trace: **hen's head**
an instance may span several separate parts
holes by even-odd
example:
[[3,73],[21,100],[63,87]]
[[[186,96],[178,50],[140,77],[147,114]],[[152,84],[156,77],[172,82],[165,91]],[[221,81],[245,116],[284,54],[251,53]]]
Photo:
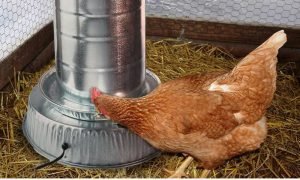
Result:
[[102,98],[100,97],[104,95],[100,92],[100,90],[95,87],[94,87],[92,88],[91,89],[90,94],[91,98],[91,102],[95,104],[97,109],[98,109],[100,113],[106,117],[109,117],[108,113],[104,107],[103,107],[102,103],[99,103],[100,100],[97,99]]
[[90,89],[92,90],[90,92],[91,98],[91,102],[94,103],[95,103],[95,100],[103,93],[99,92],[101,91],[99,90],[95,87],[94,87]]
[[91,100],[92,103],[94,103],[99,112],[107,118],[112,120],[127,127],[135,132],[138,132],[143,129],[141,125],[142,122],[146,122],[145,120],[147,116],[146,116],[148,111],[147,110],[143,105],[145,103],[137,103],[137,101],[133,99],[129,98],[121,98],[121,97],[104,94],[103,94],[96,88],[92,88],[90,92]]

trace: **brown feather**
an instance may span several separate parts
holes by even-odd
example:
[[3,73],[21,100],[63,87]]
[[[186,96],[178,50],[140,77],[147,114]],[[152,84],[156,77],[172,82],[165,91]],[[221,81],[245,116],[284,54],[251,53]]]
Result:
[[202,161],[205,168],[213,168],[221,163],[225,160],[245,152],[257,149],[264,140],[266,136],[266,122],[264,115],[272,100],[276,85],[276,66],[278,49],[286,42],[286,35],[281,31],[274,35],[262,45],[256,49],[247,56],[230,72],[220,72],[192,75],[176,79],[163,84],[146,96],[139,98],[132,99],[115,97],[106,95],[101,95],[96,99],[95,104],[99,110],[105,111],[112,120],[125,126],[146,140],[154,146],[164,151],[177,152],[183,152],[191,155],[197,159]]

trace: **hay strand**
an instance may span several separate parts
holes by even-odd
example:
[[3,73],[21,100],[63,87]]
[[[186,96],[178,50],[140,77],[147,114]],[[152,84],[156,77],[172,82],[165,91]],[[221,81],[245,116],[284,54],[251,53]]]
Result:
[[[34,86],[44,72],[55,64],[52,62],[41,70],[33,74],[21,72],[15,72],[15,78],[10,81],[13,88],[13,92],[0,92],[0,145],[1,149],[0,162],[0,177],[4,178],[8,177],[63,178],[107,178],[130,177],[134,178],[165,177],[169,176],[162,169],[174,169],[179,166],[183,158],[179,155],[169,154],[165,153],[160,157],[138,166],[130,168],[110,169],[81,169],[64,166],[57,164],[38,171],[33,170],[34,167],[46,160],[36,153],[24,138],[21,129],[22,120],[26,112],[28,96]],[[278,65],[278,71],[277,90],[272,105],[268,110],[267,114],[269,131],[266,141],[259,150],[242,155],[226,162],[223,166],[211,171],[207,176],[210,177],[224,177],[237,178],[242,177],[253,178],[258,177],[262,178],[269,177],[300,177],[300,108],[300,87],[295,77],[294,68],[295,64],[291,63]],[[189,74],[212,71],[229,70],[234,67],[238,60],[224,50],[210,45],[204,45],[194,44],[188,41],[184,42],[172,39],[166,39],[157,41],[148,40],[146,43],[147,49],[147,67],[158,75],[163,82],[171,79]],[[187,174],[191,177],[200,177],[204,169],[196,169],[196,163],[193,163],[187,170]]]

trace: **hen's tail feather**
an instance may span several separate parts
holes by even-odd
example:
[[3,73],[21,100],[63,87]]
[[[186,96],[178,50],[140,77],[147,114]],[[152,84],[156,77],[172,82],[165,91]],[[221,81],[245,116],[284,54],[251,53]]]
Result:
[[278,52],[279,48],[280,48],[286,43],[287,39],[287,37],[284,31],[285,30],[281,30],[275,33],[266,41],[257,48],[258,49],[263,47],[266,48],[273,48],[277,50]]
[[[241,68],[245,65],[247,65],[246,66],[250,64],[256,66],[254,65],[260,66],[263,64],[273,67],[276,65],[277,61],[277,56],[279,48],[280,48],[286,43],[287,39],[286,35],[283,30],[281,30],[272,35],[271,37],[258,47],[254,50],[248,55],[238,64],[234,70]],[[271,70],[275,70],[274,68]]]
[[[239,62],[235,68],[229,73],[225,76],[223,76],[209,86],[209,91],[214,91],[233,92],[252,89],[251,91],[257,91],[257,93],[268,93],[272,95],[276,85],[276,78],[277,74],[276,72],[277,56],[279,48],[283,46],[287,40],[286,34],[281,30],[272,35],[272,36],[257,48]],[[263,92],[261,89],[269,86],[270,92]]]
[[[238,113],[237,116],[243,115],[247,112],[254,114],[252,120],[250,117],[248,122],[255,120],[263,115],[265,108],[269,107],[276,89],[276,83],[277,73],[276,69],[277,59],[278,50],[284,45],[287,40],[286,34],[281,30],[272,35],[272,36],[257,48],[248,55],[226,76],[210,86],[210,89],[214,90],[215,89],[219,90],[220,89],[226,92],[237,92],[241,94],[241,96],[236,96],[236,94],[233,95],[237,102],[237,103],[241,102],[241,113]],[[242,105],[244,101],[250,104],[255,105],[256,109],[259,109],[256,114],[249,109],[247,105]]]

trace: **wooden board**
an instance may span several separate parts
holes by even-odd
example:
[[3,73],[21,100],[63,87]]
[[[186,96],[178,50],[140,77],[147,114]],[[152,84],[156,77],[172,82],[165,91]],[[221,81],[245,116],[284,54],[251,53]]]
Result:
[[155,36],[172,37],[176,38],[182,35],[186,38],[193,39],[210,41],[221,42],[233,43],[248,44],[256,45],[261,43],[269,37],[275,32],[284,29],[287,34],[289,38],[287,43],[284,47],[291,48],[300,48],[300,30],[290,29],[275,27],[248,26],[222,23],[208,22],[197,21],[189,20],[183,20],[162,18],[148,17],[146,23],[146,29],[147,35],[151,36]]
[[35,59],[23,69],[23,71],[33,73],[37,71],[43,67],[45,65],[49,63],[49,61],[54,59],[54,42],[52,41]]
[[238,58],[243,57],[246,55],[267,39],[274,33],[279,30],[284,29],[288,37],[288,41],[280,51],[278,56],[280,61],[292,61],[298,64],[300,63],[300,29],[289,29],[277,27],[248,26],[231,24],[196,21],[190,20],[170,19],[164,18],[148,17],[146,23],[146,31],[148,36],[161,37],[169,37],[176,38],[191,39],[195,42],[202,43],[208,43],[222,47]]
[[[264,41],[271,35],[282,28],[251,26],[246,26],[230,24],[184,20],[169,19],[163,18],[147,17],[146,24],[146,32],[147,36],[154,36],[157,38],[167,37],[176,38],[180,37],[186,39],[191,39],[195,42],[202,43],[210,43],[224,48],[237,57],[242,57],[251,51]],[[53,23],[50,23],[29,39],[15,51],[3,60],[0,64],[0,90],[9,83],[9,79],[13,77],[14,71],[26,71],[33,72],[37,70],[54,58],[54,45],[53,41],[54,37],[53,27]],[[292,29],[285,29],[288,36],[288,43],[280,50],[279,57],[279,61],[292,61],[296,62],[299,70],[300,56],[300,30]]]

